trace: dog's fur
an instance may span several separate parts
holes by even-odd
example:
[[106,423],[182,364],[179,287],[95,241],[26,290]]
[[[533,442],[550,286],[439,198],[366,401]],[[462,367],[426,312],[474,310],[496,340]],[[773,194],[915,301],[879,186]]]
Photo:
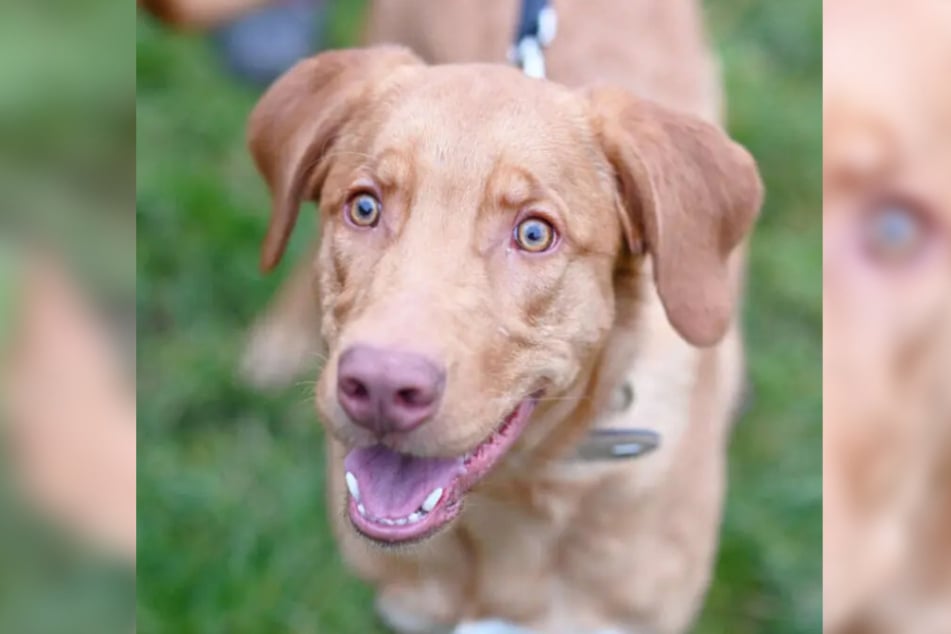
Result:
[[[697,6],[684,1],[559,3],[562,27],[548,58],[551,77],[572,87],[530,79],[503,64],[428,66],[406,49],[390,47],[324,53],[293,68],[266,93],[250,118],[251,151],[275,198],[261,265],[267,270],[278,262],[302,200],[319,199],[322,234],[315,256],[295,274],[255,331],[247,367],[259,382],[279,382],[298,372],[304,351],[320,350],[327,360],[317,387],[317,403],[329,433],[330,500],[344,557],[357,573],[378,587],[381,615],[400,632],[441,632],[469,620],[499,618],[540,633],[683,632],[695,616],[709,579],[721,512],[729,422],[738,398],[742,365],[740,339],[734,317],[742,280],[743,244],[761,204],[761,184],[752,159],[716,126],[720,106],[716,76],[702,37]],[[525,394],[546,391],[525,433],[503,462],[468,494],[462,516],[423,544],[404,550],[382,550],[359,538],[343,512],[343,448],[374,440],[349,422],[334,398],[339,351],[354,341],[410,349],[440,360],[449,370],[443,404],[433,420],[393,441],[400,451],[425,455],[459,455],[481,442]],[[369,28],[372,40],[408,42],[431,62],[503,61],[516,3],[430,3],[422,16],[411,1],[378,2]],[[624,463],[574,463],[567,459],[581,437],[594,426],[651,428],[662,434],[662,447],[644,458]],[[544,210],[560,230],[561,244],[540,258],[519,253],[508,244],[515,217],[527,208]],[[357,232],[343,221],[341,211],[356,186],[379,191],[386,220],[372,232]],[[627,380],[636,392],[633,408],[612,412],[610,395]],[[609,82],[616,87],[575,88],[591,82]],[[310,303],[316,280],[319,311]]]
[[98,311],[64,262],[50,253],[23,249],[21,275],[14,281],[17,302],[10,321],[11,332],[0,332],[0,433],[5,451],[3,469],[11,466],[30,503],[76,534],[133,561],[136,547],[136,440],[134,392]]
[[[901,632],[907,634],[944,634],[951,631],[951,438],[951,392],[947,389],[951,362],[951,100],[951,82],[936,80],[951,74],[951,4],[937,0],[831,0],[824,8],[824,246],[824,619],[827,632]],[[925,241],[909,261],[884,262],[855,248],[878,199],[896,197],[907,202],[925,218]]]
[[228,22],[268,4],[269,0],[137,0],[138,6],[165,24],[176,28],[188,30],[201,30],[215,27]]

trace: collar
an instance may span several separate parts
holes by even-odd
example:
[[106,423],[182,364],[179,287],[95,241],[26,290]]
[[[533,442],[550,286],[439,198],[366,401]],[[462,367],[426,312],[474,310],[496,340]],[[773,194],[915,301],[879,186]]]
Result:
[[547,0],[522,0],[520,21],[513,45],[509,52],[509,60],[520,68],[526,75],[536,78],[545,78],[545,71],[544,49],[548,46],[554,38],[557,27],[557,17],[554,9]]
[[[578,447],[573,460],[580,461],[617,460],[638,458],[650,453],[661,445],[661,437],[658,432],[645,428],[598,428],[590,430]],[[614,415],[629,410],[634,404],[634,390],[630,382],[625,382],[613,394],[608,410]]]

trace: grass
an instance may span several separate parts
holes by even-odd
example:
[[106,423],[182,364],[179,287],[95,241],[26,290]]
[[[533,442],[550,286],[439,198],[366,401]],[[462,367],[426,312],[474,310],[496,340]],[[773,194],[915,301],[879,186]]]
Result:
[[[0,277],[10,276],[18,266],[18,257],[35,239],[59,252],[83,287],[110,309],[130,308],[134,289],[133,177],[135,68],[133,60],[121,52],[134,49],[134,35],[127,29],[135,10],[132,4],[100,0],[45,0],[41,2],[5,2],[0,28],[0,190],[4,193],[0,211]],[[100,634],[104,632],[128,632],[135,615],[135,574],[132,567],[92,552],[25,500],[11,467],[19,448],[8,436],[7,408],[0,402],[0,631],[24,634]],[[0,399],[6,396],[7,351],[11,338],[10,323],[0,323]],[[0,322],[11,320],[19,284],[7,278],[8,287],[0,290]],[[48,398],[57,399],[62,383],[50,377]]]
[[[243,123],[256,95],[223,76],[209,47],[198,38],[167,33],[140,19],[137,45],[138,91],[137,134],[139,489],[138,631],[145,633],[288,632],[367,634],[382,632],[371,612],[372,593],[343,569],[329,533],[323,498],[324,475],[321,433],[313,415],[307,383],[267,396],[242,386],[234,375],[245,329],[279,283],[281,274],[261,279],[255,264],[269,204],[244,148]],[[753,242],[749,288],[744,314],[755,400],[737,427],[731,449],[730,488],[715,581],[696,633],[805,634],[820,631],[821,578],[820,267],[820,4],[814,0],[799,3],[717,0],[706,7],[726,72],[731,132],[757,156],[768,187],[767,206]],[[331,22],[331,43],[347,45],[359,23],[359,4],[337,2]],[[291,250],[300,254],[313,224],[297,232]]]

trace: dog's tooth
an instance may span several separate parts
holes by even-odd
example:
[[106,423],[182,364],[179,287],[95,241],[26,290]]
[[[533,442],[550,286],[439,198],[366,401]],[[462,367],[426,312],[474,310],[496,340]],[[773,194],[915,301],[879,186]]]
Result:
[[432,491],[423,503],[421,507],[422,511],[427,512],[427,513],[433,510],[443,495],[443,488],[440,487]]
[[395,524],[400,526],[405,525],[408,523],[408,518],[400,518],[395,520]]
[[395,525],[395,521],[391,519],[387,518],[380,518],[379,522],[385,525],[391,526]]
[[423,518],[423,514],[419,512],[413,512],[407,519],[408,523],[413,524],[418,522]]
[[358,512],[363,516],[366,516],[366,510],[363,504],[358,504],[357,507]]
[[360,494],[358,482],[356,478],[352,473],[348,471],[345,475],[345,478],[348,490],[353,498],[358,501],[360,500]]

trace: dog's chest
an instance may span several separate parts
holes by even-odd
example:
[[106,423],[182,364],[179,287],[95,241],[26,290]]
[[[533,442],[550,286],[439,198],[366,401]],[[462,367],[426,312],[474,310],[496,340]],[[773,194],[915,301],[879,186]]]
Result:
[[600,497],[593,477],[574,478],[561,476],[524,483],[510,482],[472,498],[462,528],[471,547],[472,560],[470,585],[473,604],[470,609],[481,615],[501,615],[524,622],[545,621],[565,607],[573,611],[572,621],[580,625],[589,620],[583,614],[599,615],[604,613],[602,602],[590,589],[586,579],[602,570],[612,545],[598,541],[613,503]]

